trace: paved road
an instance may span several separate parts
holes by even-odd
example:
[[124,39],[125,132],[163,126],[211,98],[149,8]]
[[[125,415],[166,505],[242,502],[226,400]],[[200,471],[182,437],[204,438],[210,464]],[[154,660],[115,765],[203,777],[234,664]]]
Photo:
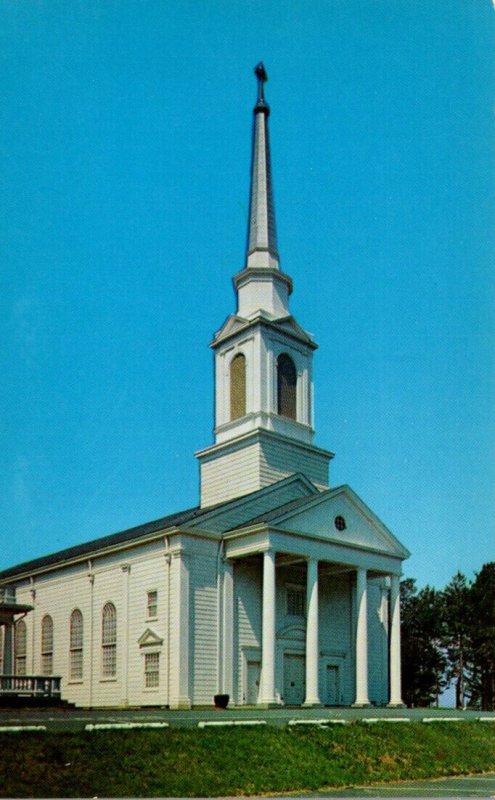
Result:
[[495,797],[495,773],[477,776],[449,778],[421,781],[414,781],[367,787],[357,787],[352,789],[338,790],[325,790],[308,794],[277,796],[277,800],[298,800],[298,798],[345,798],[386,798],[394,797],[401,798],[453,798],[484,798],[491,800]]
[[406,720],[467,720],[474,721],[482,718],[488,721],[483,723],[495,725],[495,712],[463,711],[456,711],[452,709],[388,709],[376,708],[362,709],[340,708],[292,709],[283,707],[269,710],[238,708],[233,707],[223,711],[206,708],[202,709],[198,708],[188,711],[173,711],[165,709],[88,710],[84,709],[56,710],[48,709],[39,711],[21,710],[0,710],[0,728],[11,725],[16,726],[34,725],[45,726],[47,730],[79,731],[84,729],[86,725],[99,725],[103,724],[120,725],[130,723],[134,724],[165,723],[171,727],[197,727],[198,723],[245,722],[261,721],[265,724],[284,726],[294,719],[304,723],[320,720],[349,722],[359,720],[395,720],[397,725]]

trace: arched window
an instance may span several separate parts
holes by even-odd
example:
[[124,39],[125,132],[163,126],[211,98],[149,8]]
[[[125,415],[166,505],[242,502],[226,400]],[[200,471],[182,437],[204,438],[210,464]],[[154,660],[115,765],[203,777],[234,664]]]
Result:
[[51,675],[53,671],[53,621],[50,615],[45,615],[42,620],[41,625],[41,670],[43,675]]
[[116,676],[117,634],[117,619],[115,606],[111,603],[107,603],[104,607],[102,613],[102,676],[105,678]]
[[296,420],[296,395],[297,375],[294,363],[287,354],[283,353],[277,358],[277,410],[278,414]]
[[26,623],[22,620],[15,625],[15,637],[14,641],[15,653],[15,675],[26,675],[27,647],[27,630]]
[[230,365],[230,419],[234,420],[246,414],[246,362],[245,357],[242,353],[238,353],[233,359]]
[[70,619],[70,670],[69,672],[71,680],[82,680],[83,676],[83,617],[80,609],[75,609],[72,613]]

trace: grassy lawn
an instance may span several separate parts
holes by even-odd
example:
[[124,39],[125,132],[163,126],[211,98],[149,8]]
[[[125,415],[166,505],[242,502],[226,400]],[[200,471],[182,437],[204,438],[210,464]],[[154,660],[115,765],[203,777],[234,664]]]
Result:
[[315,790],[319,788],[471,773],[495,770],[495,726],[465,722],[426,724],[421,723],[332,726],[327,729],[291,729],[287,728],[192,730],[177,729],[81,733],[75,734],[0,734],[0,797],[99,797],[208,796],[249,794],[295,790]]

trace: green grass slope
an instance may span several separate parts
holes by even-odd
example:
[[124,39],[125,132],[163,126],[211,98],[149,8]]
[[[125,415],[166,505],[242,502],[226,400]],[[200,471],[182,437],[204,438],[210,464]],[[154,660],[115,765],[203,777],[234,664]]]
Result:
[[318,729],[277,728],[196,730],[122,731],[70,734],[40,733],[0,734],[0,797],[96,797],[210,796],[310,790],[319,788],[471,773],[495,770],[495,725],[465,722],[461,723],[356,724]]

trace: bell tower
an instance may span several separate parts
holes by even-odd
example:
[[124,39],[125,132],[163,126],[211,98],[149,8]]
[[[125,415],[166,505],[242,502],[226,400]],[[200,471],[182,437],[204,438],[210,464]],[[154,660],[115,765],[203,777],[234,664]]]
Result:
[[237,310],[214,336],[211,346],[215,354],[215,444],[195,454],[200,462],[201,506],[206,507],[257,490],[296,472],[302,473],[320,489],[328,488],[328,464],[333,454],[313,445],[313,386],[312,357],[317,345],[310,334],[300,327],[289,311],[289,297],[292,291],[292,279],[281,271],[277,243],[271,171],[268,123],[270,111],[264,95],[264,85],[268,78],[262,63],[254,69],[257,80],[257,101],[254,109],[249,221],[245,267],[233,277],[237,300]]

